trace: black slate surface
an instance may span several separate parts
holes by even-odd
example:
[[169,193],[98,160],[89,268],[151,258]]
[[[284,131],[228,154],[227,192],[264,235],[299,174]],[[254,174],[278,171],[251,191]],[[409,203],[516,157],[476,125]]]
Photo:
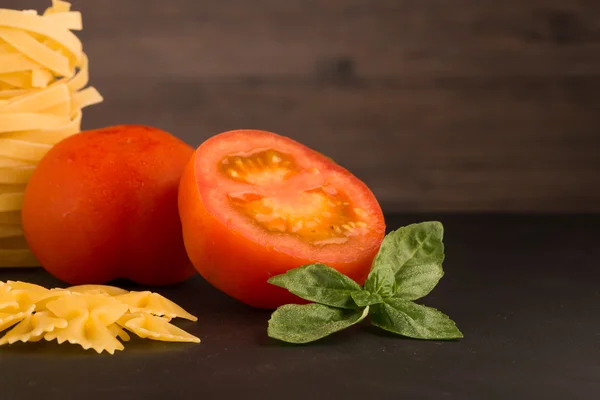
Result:
[[[425,399],[600,399],[600,264],[596,249],[600,238],[600,216],[526,216],[397,215],[388,217],[389,228],[432,218],[442,220],[446,229],[446,275],[436,289],[421,303],[439,308],[455,319],[466,337],[459,342],[431,342],[402,339],[362,325],[310,345],[300,346],[285,345],[267,338],[266,328],[269,312],[251,309],[223,295],[197,277],[177,286],[157,290],[200,317],[199,323],[184,322],[179,325],[202,338],[202,344],[173,344],[136,340],[114,356],[96,354],[73,345],[49,343],[12,345],[0,348],[0,399],[143,399],[260,398],[311,399],[364,398]],[[61,284],[40,270],[13,270],[0,270],[0,280],[19,279],[50,286]]]

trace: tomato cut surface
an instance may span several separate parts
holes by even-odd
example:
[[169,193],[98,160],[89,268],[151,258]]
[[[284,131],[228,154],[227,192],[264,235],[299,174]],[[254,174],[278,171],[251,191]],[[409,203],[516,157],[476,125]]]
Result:
[[200,146],[184,172],[179,191],[179,206],[186,248],[193,263],[202,276],[222,291],[250,305],[263,308],[271,308],[300,300],[283,289],[266,283],[270,277],[302,265],[319,262],[329,265],[361,283],[365,280],[385,232],[384,218],[377,200],[365,184],[346,170],[322,155],[288,138],[264,131],[240,130],[226,132],[211,138]]

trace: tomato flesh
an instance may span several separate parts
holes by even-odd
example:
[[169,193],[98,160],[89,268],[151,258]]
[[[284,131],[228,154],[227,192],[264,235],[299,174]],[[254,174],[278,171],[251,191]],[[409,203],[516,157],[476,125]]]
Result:
[[[285,233],[295,235],[314,245],[337,244],[347,243],[349,237],[367,233],[367,223],[360,218],[364,211],[350,206],[350,199],[331,186],[323,185],[319,187],[295,187],[293,191],[286,184],[289,179],[301,171],[292,155],[285,155],[273,149],[227,155],[221,162],[221,172],[228,178],[255,186],[250,190],[228,193],[229,199],[238,210],[267,231]],[[312,186],[323,181],[315,167],[310,173],[318,175],[310,182]],[[276,188],[277,192],[265,188]],[[285,190],[278,190],[285,185]]]
[[269,277],[302,265],[319,262],[332,266],[359,282],[364,281],[385,232],[385,226],[381,209],[374,196],[364,183],[341,167],[322,155],[290,139],[269,132],[243,130],[226,132],[211,138],[200,146],[186,169],[180,185],[179,205],[186,248],[195,267],[211,284],[243,302],[257,307],[270,308],[289,302],[299,302],[298,298],[266,282]]

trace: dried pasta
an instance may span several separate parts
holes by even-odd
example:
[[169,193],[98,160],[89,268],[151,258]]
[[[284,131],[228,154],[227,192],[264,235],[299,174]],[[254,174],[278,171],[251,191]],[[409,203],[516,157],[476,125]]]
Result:
[[18,323],[33,313],[35,306],[32,305],[25,309],[21,309],[13,307],[7,307],[4,309],[0,308],[0,332]]
[[74,286],[68,288],[67,290],[73,293],[92,294],[102,294],[112,296],[116,296],[125,294],[129,293],[128,291],[117,287],[106,285],[80,285]]
[[[103,98],[94,87],[85,88],[89,80],[88,61],[81,42],[72,31],[82,30],[81,13],[71,11],[70,3],[58,0],[53,0],[51,5],[42,15],[30,10],[24,11],[0,9],[0,237],[22,237],[20,213],[24,188],[2,188],[6,184],[26,184],[39,161],[56,143],[80,131],[83,108],[101,102]],[[6,248],[0,241],[0,267],[38,266],[38,262],[24,243],[22,248]]]
[[3,282],[0,282],[0,298],[12,288],[7,284]]
[[131,339],[129,334],[120,326],[116,323],[115,323],[113,324],[112,324],[107,327],[114,337],[117,337],[123,341],[127,342]]
[[51,289],[44,297],[38,300],[35,305],[37,307],[35,308],[36,312],[48,311],[47,306],[48,303],[57,299],[60,297],[73,295],[73,293],[67,290],[63,289]]
[[129,306],[129,312],[134,313],[147,313],[160,316],[166,316],[170,318],[174,318],[178,317],[192,321],[197,321],[197,317],[193,316],[175,303],[156,293],[148,292],[150,291],[138,292],[132,291],[130,293],[118,296],[117,299],[121,302]]
[[9,289],[4,289],[4,293],[0,297],[0,310],[9,309],[18,309],[22,310],[27,309],[45,296],[48,290],[40,286],[21,282],[13,282],[9,281],[6,285]]
[[4,330],[18,323],[32,314],[35,308],[35,303],[44,296],[47,289],[36,285],[20,282],[13,282],[9,281],[0,288],[0,331]]
[[12,344],[19,341],[24,342],[36,342],[42,339],[46,333],[52,332],[57,328],[67,328],[67,320],[53,316],[49,311],[43,311],[30,314],[4,335],[0,340],[0,345],[8,344]]
[[122,317],[127,310],[127,305],[120,303],[113,298],[102,295],[84,294],[77,296],[63,296],[47,304],[46,308],[59,318],[64,318],[67,322],[66,326],[45,334],[44,338],[49,341],[56,339],[59,344],[67,341],[73,344],[78,344],[85,349],[93,349],[99,353],[106,351],[113,355],[116,350],[124,350],[123,344],[117,340],[108,327]]
[[148,292],[130,292],[117,287],[105,285],[81,285],[64,289],[58,288],[48,289],[32,283],[9,281],[0,283],[0,332],[10,328],[0,339],[0,346],[19,342],[35,342],[40,340],[55,341],[61,344],[66,342],[79,345],[85,349],[92,349],[99,353],[106,351],[111,354],[124,349],[123,342],[128,342],[131,338],[127,330],[142,338],[172,342],[200,343],[200,339],[170,323],[171,319],[178,317],[194,321],[198,319],[173,302],[156,293]]
[[50,294],[50,290],[47,289],[39,285],[24,282],[16,281],[8,281],[7,284],[11,289],[11,294],[14,294],[19,300],[20,304],[28,305],[35,304],[39,301],[45,298]]
[[141,313],[128,313],[124,315],[118,320],[118,324],[130,331],[143,338],[147,338],[155,340],[175,342],[182,342],[199,343],[200,339],[171,324],[168,319],[147,313],[139,312]]

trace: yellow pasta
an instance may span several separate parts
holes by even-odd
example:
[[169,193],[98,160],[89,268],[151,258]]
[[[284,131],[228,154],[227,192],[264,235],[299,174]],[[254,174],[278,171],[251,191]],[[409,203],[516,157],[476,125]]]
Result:
[[[199,343],[200,339],[175,326],[170,323],[171,318],[181,317],[193,320],[197,318],[166,298],[151,292],[130,292],[117,287],[105,285],[81,285],[63,289],[58,288],[48,289],[41,286],[23,282],[0,282],[0,332],[10,328],[0,339],[0,346],[20,342],[34,342],[44,339],[48,341],[56,340],[60,344],[67,342],[101,353],[105,351],[111,354],[124,349],[123,342],[127,342],[131,339],[127,331],[135,333],[138,337],[161,341]],[[131,308],[139,311],[130,312]]]
[[22,203],[23,193],[0,193],[0,212],[20,210]]
[[4,309],[0,307],[0,332],[18,323],[33,313],[35,306],[32,305],[25,309],[21,309],[16,307],[8,307]]
[[83,294],[78,296],[64,296],[46,304],[47,309],[59,318],[63,318],[67,320],[66,326],[47,333],[44,337],[47,340],[57,340],[59,344],[67,341],[73,344],[78,344],[85,349],[93,349],[99,353],[106,351],[113,355],[116,350],[123,350],[124,346],[117,340],[108,327],[124,315],[127,310],[127,306],[118,302],[114,298],[101,295],[89,295]]
[[14,184],[27,183],[31,176],[35,166],[23,165],[22,166],[8,167],[0,167],[0,183],[5,184]]
[[35,305],[36,306],[35,310],[36,312],[49,311],[47,308],[47,304],[61,297],[66,296],[71,296],[74,294],[68,290],[62,289],[51,289],[47,294],[47,295],[40,299]]
[[[0,73],[4,74],[17,72],[24,73],[31,70],[41,68],[41,65],[35,62],[24,55],[17,53],[11,53],[0,54]],[[12,97],[20,95],[25,94],[25,91],[16,91],[7,91],[9,92],[4,94],[8,97]],[[12,85],[9,83],[10,86],[14,86]]]
[[34,36],[23,30],[11,28],[4,28],[0,27],[0,39],[2,39],[8,44],[13,47],[22,54],[40,65],[43,65],[56,75],[71,76],[75,73],[70,66],[68,58],[54,51],[47,46],[39,42]]
[[67,320],[54,317],[50,312],[44,311],[28,315],[1,338],[0,339],[0,345],[8,344],[12,344],[19,341],[24,342],[35,342],[41,340],[46,333],[52,332],[58,328],[67,328]]
[[21,304],[29,305],[34,304],[41,300],[45,298],[50,294],[50,290],[41,286],[25,282],[15,281],[8,281],[7,284],[11,289],[10,293],[16,296]]
[[107,327],[114,337],[117,337],[123,341],[127,342],[131,339],[129,334],[121,327],[116,323],[113,323]]
[[171,324],[168,319],[146,313],[127,313],[118,320],[118,324],[130,331],[143,338],[148,338],[154,340],[176,342],[181,342],[200,343],[200,339]]
[[20,211],[13,211],[9,212],[0,212],[0,226],[10,225],[11,226],[17,225],[20,226],[21,216],[21,215]]
[[21,227],[17,225],[5,225],[1,227],[0,228],[0,239],[19,237],[23,237],[23,232]]
[[17,300],[10,294],[9,294],[12,288],[8,285],[4,284],[0,289],[0,310],[4,310],[13,309],[19,308],[19,304]]
[[22,112],[39,112],[57,105],[61,103],[70,103],[71,98],[68,86],[63,82],[35,92],[28,96],[22,96],[3,106],[0,110],[0,114],[10,114]]
[[[82,45],[79,39],[69,30],[80,30],[82,26],[80,13],[70,13],[65,16],[59,17],[55,12],[53,16],[45,15],[38,15],[35,11],[29,10],[23,11],[3,9],[0,12],[0,20],[2,20],[2,26],[15,31],[27,33],[28,35],[33,34],[43,38],[52,40],[68,51],[74,60],[80,60],[82,51]],[[7,41],[8,44],[16,48],[23,46],[18,39],[15,46],[14,42]],[[57,2],[53,2],[52,10]]]
[[[82,29],[81,13],[72,11],[70,2],[53,0],[51,6],[41,15],[34,11],[0,9],[0,184],[26,184],[39,161],[56,143],[80,131],[83,108],[101,102],[103,98],[94,87],[85,88],[89,80],[88,61],[80,41],[72,31]],[[24,189],[10,190],[0,187],[0,238],[20,235],[20,214],[22,198]],[[0,241],[0,267],[35,266],[39,264],[25,244],[22,248],[6,248]]]
[[0,282],[0,310],[9,306],[12,306],[24,308],[36,303],[40,299],[46,296],[46,294],[50,292],[49,290],[41,286],[29,283],[17,281],[10,281]]
[[81,285],[69,287],[67,290],[73,293],[90,294],[102,294],[112,296],[116,296],[125,294],[129,293],[128,291],[117,287],[106,285],[90,285]]
[[147,313],[160,316],[166,316],[170,318],[175,318],[177,317],[187,319],[193,321],[197,321],[197,318],[186,311],[181,307],[175,303],[156,293],[148,292],[150,291],[138,292],[133,291],[125,295],[116,296],[117,300],[129,306],[129,312],[134,313]]
[[50,8],[45,11],[44,15],[51,15],[57,13],[62,13],[69,12],[71,9],[71,5],[69,2],[61,0],[53,0],[52,5],[53,3],[53,7]]
[[33,284],[14,282],[9,281],[0,286],[0,331],[7,329],[23,320],[32,314],[35,309],[35,303],[45,295],[47,289]]
[[0,298],[12,288],[7,284],[3,282],[0,282]]

